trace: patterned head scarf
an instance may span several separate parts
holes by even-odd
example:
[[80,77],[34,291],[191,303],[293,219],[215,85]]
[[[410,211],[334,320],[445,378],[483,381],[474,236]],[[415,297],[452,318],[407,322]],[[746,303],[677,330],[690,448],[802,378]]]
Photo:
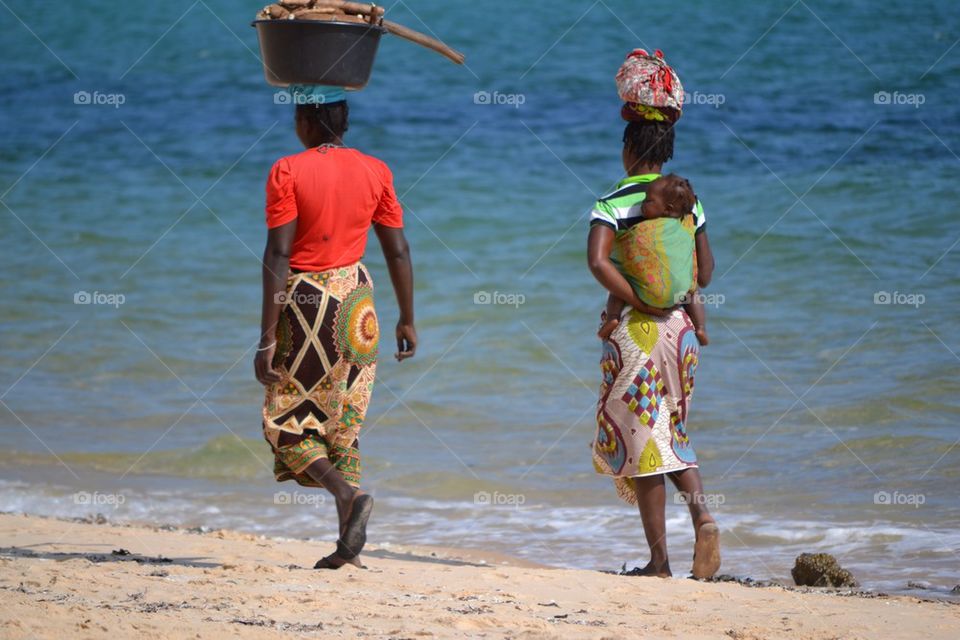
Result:
[[678,75],[664,60],[662,51],[657,49],[652,56],[643,49],[636,49],[628,55],[616,76],[619,98],[625,102],[621,110],[622,119],[632,122],[662,122],[675,123],[681,117],[684,98],[684,91]]

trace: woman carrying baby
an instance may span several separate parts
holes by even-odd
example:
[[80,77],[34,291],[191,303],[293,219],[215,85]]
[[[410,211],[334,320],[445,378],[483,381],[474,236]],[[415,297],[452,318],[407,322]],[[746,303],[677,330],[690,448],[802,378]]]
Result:
[[702,341],[706,336],[702,308],[691,301],[699,286],[707,286],[713,271],[713,260],[706,234],[703,209],[687,181],[677,176],[661,176],[663,165],[673,157],[674,127],[683,106],[683,90],[678,78],[658,50],[653,57],[638,49],[629,56],[617,76],[619,94],[625,102],[622,113],[629,123],[624,132],[623,162],[627,176],[612,193],[600,200],[592,211],[587,260],[594,277],[610,292],[612,317],[604,317],[602,375],[593,458],[597,472],[613,477],[621,499],[639,506],[651,561],[634,574],[665,577],[672,575],[666,547],[665,513],[666,493],[664,477],[669,478],[688,505],[696,536],[692,574],[699,579],[713,576],[720,567],[719,529],[706,507],[697,461],[686,427]]

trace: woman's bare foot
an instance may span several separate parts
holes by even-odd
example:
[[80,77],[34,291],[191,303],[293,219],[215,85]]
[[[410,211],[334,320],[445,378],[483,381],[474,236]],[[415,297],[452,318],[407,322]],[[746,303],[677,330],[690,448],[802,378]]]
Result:
[[657,565],[651,560],[646,566],[642,568],[636,567],[629,571],[623,573],[620,575],[631,576],[652,577],[667,578],[672,577],[668,562]]
[[348,564],[360,568],[365,568],[362,564],[358,555],[349,560],[342,558],[335,552],[317,561],[314,566],[314,569],[323,569],[336,570]]
[[696,532],[696,538],[692,572],[693,576],[698,579],[706,579],[715,575],[721,565],[719,529],[714,521],[708,521],[699,525]]

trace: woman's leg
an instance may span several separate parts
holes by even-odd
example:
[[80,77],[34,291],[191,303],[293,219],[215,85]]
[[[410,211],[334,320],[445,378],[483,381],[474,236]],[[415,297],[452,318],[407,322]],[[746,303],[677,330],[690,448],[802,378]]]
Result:
[[699,579],[709,578],[716,574],[721,565],[719,529],[707,508],[700,474],[697,468],[691,468],[669,474],[672,481],[678,489],[685,494],[695,533],[695,547],[692,574]]
[[[344,530],[353,500],[359,490],[351,486],[329,460],[325,459],[315,460],[306,470],[306,473],[315,481],[323,485],[334,497],[338,515],[338,541],[343,543]],[[336,569],[346,564],[351,564],[357,567],[363,567],[358,554],[348,560],[340,557],[338,553],[334,553],[318,561],[316,568]]]
[[[328,491],[334,497],[338,515],[338,527],[339,537],[342,538],[345,524],[350,510],[350,506],[358,490],[350,485],[329,459],[321,458],[313,461],[304,471],[309,477]],[[302,440],[303,436],[287,433],[281,433],[278,440],[278,446],[284,447],[296,444]]]
[[650,549],[650,561],[647,566],[640,571],[640,575],[653,575],[661,577],[668,577],[672,575],[670,570],[666,542],[665,509],[666,500],[665,483],[662,475],[631,478],[637,498],[646,540]]
[[328,459],[320,459],[315,461],[306,469],[306,473],[315,481],[323,485],[334,497],[338,513],[339,529],[342,532],[350,505],[357,490],[346,481],[342,475]]
[[703,490],[702,480],[698,468],[689,468],[681,471],[668,474],[675,487],[684,494],[690,513],[695,534],[703,524],[716,522],[706,507],[706,500]]

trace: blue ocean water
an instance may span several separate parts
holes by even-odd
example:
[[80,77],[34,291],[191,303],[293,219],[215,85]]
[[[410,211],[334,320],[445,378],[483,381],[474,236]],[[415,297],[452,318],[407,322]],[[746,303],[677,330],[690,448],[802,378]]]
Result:
[[[959,525],[958,240],[960,9],[955,3],[781,2],[694,2],[678,6],[563,0],[544,11],[523,12],[505,1],[455,5],[429,0],[389,5],[390,18],[442,37],[469,55],[464,68],[394,37],[384,37],[370,86],[352,98],[348,143],[389,162],[406,210],[417,275],[418,357],[401,365],[384,356],[363,440],[367,487],[381,496],[371,535],[379,540],[487,547],[559,565],[615,568],[645,557],[639,519],[591,469],[590,454],[600,346],[594,335],[604,294],[585,268],[586,211],[621,176],[619,115],[613,75],[628,50],[663,48],[692,98],[678,127],[676,158],[667,168],[690,178],[704,203],[718,271],[708,291],[722,303],[708,309],[712,342],[703,352],[689,427],[725,536],[727,573],[784,578],[799,551],[834,551],[868,587],[903,590],[908,580],[928,580],[935,592],[957,584]],[[277,104],[262,75],[251,20],[259,5],[208,0],[122,5],[90,1],[64,11],[11,0],[0,11],[0,132],[0,298],[0,420],[7,443],[0,460],[4,509],[75,515],[91,509],[70,499],[77,490],[129,494],[118,517],[286,532],[293,521],[307,537],[333,532],[310,511],[275,506],[273,484],[258,424],[260,393],[250,363],[258,329],[263,182],[273,160],[298,150],[290,105]],[[398,317],[375,241],[366,259],[379,283],[378,310],[387,335]],[[693,540],[681,505],[668,506],[675,570],[682,571]],[[511,504],[476,504],[482,493],[512,497]],[[475,304],[483,292],[516,304]],[[84,291],[101,304],[75,304]]]

